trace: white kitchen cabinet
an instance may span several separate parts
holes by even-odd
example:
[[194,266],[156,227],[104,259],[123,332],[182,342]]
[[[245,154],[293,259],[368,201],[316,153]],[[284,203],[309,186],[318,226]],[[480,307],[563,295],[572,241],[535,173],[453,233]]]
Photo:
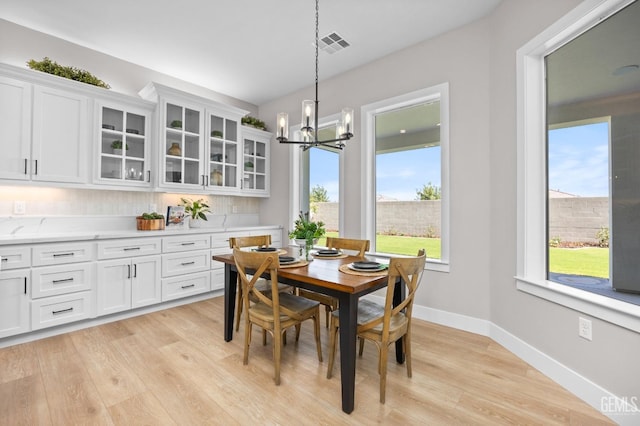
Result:
[[141,101],[139,106],[131,102],[108,102],[100,100],[96,102],[96,149],[94,173],[94,182],[100,184],[136,187],[151,187],[151,137],[150,133],[153,108],[154,104]]
[[29,269],[18,269],[0,272],[0,338],[18,334],[30,331],[29,299],[30,273]]
[[8,179],[29,180],[28,161],[30,157],[31,135],[31,99],[32,85],[16,79],[0,76],[0,153],[0,179]]
[[242,132],[243,138],[242,189],[244,195],[265,196],[269,196],[270,188],[270,175],[269,171],[270,157],[270,145],[272,134],[264,131],[246,126],[242,126]]
[[179,191],[199,193],[238,194],[240,190],[240,166],[241,156],[239,144],[240,119],[249,112],[155,83],[151,83],[139,92],[141,98],[158,103],[159,167],[159,187]]
[[22,245],[18,245],[14,246],[10,246],[0,247],[0,271],[12,269],[27,268],[31,266],[31,251],[30,247]]
[[160,269],[161,257],[157,256],[142,256],[129,259],[122,259],[99,261],[97,268],[97,316],[105,315],[158,303],[162,300],[161,293],[161,280]]
[[84,183],[88,182],[88,172],[87,161],[89,149],[88,138],[88,100],[86,96],[63,90],[35,85],[33,93],[33,121],[31,157],[29,163],[29,169],[32,180],[54,182]]
[[93,290],[94,274],[94,262],[77,263],[35,268],[32,269],[32,282],[33,282],[31,295],[32,299],[88,290]]
[[206,292],[210,290],[210,271],[203,272],[168,278],[163,278],[162,283],[162,300],[164,301],[173,300]]
[[92,296],[91,292],[85,291],[38,299],[31,301],[31,320],[32,330],[38,330],[44,328],[56,326],[90,318],[93,316],[93,311]]
[[0,149],[2,155],[0,161],[0,178],[13,180],[76,183],[86,183],[88,175],[87,161],[88,155],[87,136],[88,98],[80,93],[35,83],[34,74],[12,66],[2,65],[0,71]]
[[51,244],[41,244],[32,246],[32,266],[42,266],[64,264],[92,261],[94,260],[94,244],[89,242],[67,242],[69,243]]

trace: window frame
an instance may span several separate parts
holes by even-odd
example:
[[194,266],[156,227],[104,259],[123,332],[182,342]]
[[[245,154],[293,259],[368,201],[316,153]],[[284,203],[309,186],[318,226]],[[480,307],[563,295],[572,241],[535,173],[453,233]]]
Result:
[[573,10],[522,47],[517,52],[517,242],[516,289],[635,331],[640,333],[640,306],[613,299],[546,280],[547,263],[546,168],[546,97],[544,57],[633,2],[635,0],[586,0]]
[[375,178],[376,174],[375,165],[376,161],[375,142],[375,115],[439,99],[441,112],[440,121],[441,173],[441,259],[428,259],[424,269],[445,272],[449,272],[450,260],[449,254],[450,230],[449,141],[449,82],[440,84],[362,106],[361,111],[362,122],[361,128],[363,151],[361,168],[362,172],[361,181],[362,189],[361,212],[364,219],[361,225],[361,234],[371,241],[372,252],[381,257],[389,257],[389,253],[377,253],[375,249],[376,233],[376,189]]

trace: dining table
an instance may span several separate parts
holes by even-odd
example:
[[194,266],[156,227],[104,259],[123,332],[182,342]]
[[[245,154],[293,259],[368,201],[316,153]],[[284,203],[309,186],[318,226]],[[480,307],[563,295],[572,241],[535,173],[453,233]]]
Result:
[[[358,300],[363,296],[388,285],[388,275],[380,273],[353,273],[344,267],[363,259],[355,256],[343,255],[332,257],[311,256],[310,260],[301,259],[297,264],[283,265],[278,270],[278,282],[314,291],[338,298],[339,304],[339,336],[341,383],[342,409],[345,413],[351,413],[354,408],[356,357]],[[224,284],[224,338],[227,342],[233,340],[233,331],[237,285],[237,270],[232,253],[214,255],[213,260],[225,263]],[[399,304],[404,297],[404,286],[396,285],[394,291],[394,305]],[[299,258],[298,247],[292,246],[278,250],[284,255]],[[403,364],[404,358],[401,342],[396,343],[396,361]]]

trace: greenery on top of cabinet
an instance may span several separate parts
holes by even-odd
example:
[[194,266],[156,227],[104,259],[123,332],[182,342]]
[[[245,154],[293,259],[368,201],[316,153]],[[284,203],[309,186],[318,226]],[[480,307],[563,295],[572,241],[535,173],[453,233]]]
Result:
[[110,89],[109,85],[96,77],[88,71],[73,67],[60,65],[54,61],[51,61],[47,56],[41,61],[36,61],[32,59],[27,62],[29,68],[58,76],[108,89]]

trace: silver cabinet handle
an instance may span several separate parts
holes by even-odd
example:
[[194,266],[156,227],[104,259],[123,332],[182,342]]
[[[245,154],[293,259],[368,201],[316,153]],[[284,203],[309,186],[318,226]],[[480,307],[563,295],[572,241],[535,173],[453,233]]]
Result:
[[195,262],[193,261],[189,262],[185,262],[181,263],[182,266],[186,266],[195,264]]

